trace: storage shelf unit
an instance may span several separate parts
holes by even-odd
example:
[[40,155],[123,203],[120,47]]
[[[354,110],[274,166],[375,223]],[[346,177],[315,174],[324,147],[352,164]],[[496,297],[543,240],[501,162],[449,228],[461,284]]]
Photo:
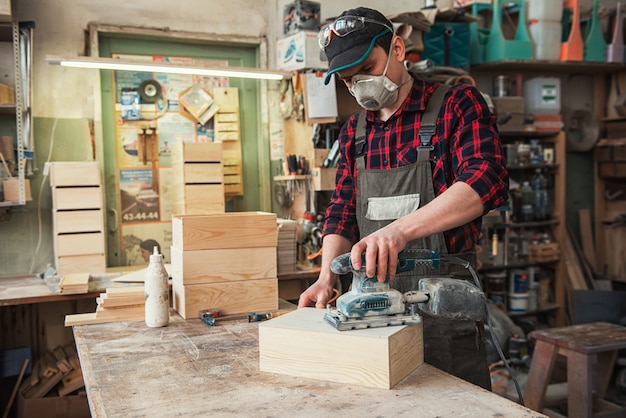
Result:
[[19,199],[15,201],[6,201],[0,202],[0,207],[24,205],[26,201],[25,179],[26,175],[25,160],[25,150],[33,145],[31,121],[31,97],[32,93],[31,84],[32,43],[33,29],[34,25],[30,22],[23,23],[15,22],[10,23],[0,22],[0,42],[12,43],[12,58],[4,57],[2,58],[13,62],[13,69],[15,100],[15,104],[0,104],[0,115],[15,115],[15,126],[16,136],[15,141],[17,176],[19,183]]
[[509,282],[509,275],[511,271],[534,267],[543,269],[549,272],[550,282],[550,300],[534,310],[523,312],[508,312],[512,316],[525,316],[539,314],[545,314],[553,317],[554,326],[565,325],[565,263],[563,257],[558,253],[550,252],[554,257],[546,259],[537,259],[529,258],[521,260],[513,260],[509,251],[511,230],[532,230],[545,232],[549,234],[553,243],[557,243],[563,252],[563,240],[566,236],[565,229],[565,161],[566,157],[565,144],[565,134],[562,132],[534,135],[525,132],[520,134],[514,133],[501,133],[502,144],[511,144],[517,142],[527,142],[531,139],[539,139],[542,146],[547,146],[554,149],[554,164],[532,164],[514,167],[520,171],[510,171],[509,176],[520,182],[525,178],[529,178],[536,168],[543,168],[552,179],[553,191],[551,202],[552,211],[551,218],[545,221],[515,222],[511,218],[511,209],[494,212],[494,216],[498,216],[503,220],[489,223],[491,228],[503,231],[504,240],[503,247],[504,254],[502,263],[483,263],[479,271],[485,280],[485,286],[488,291],[490,287],[489,280],[493,280],[489,273],[506,271],[505,279],[506,293],[510,293]]

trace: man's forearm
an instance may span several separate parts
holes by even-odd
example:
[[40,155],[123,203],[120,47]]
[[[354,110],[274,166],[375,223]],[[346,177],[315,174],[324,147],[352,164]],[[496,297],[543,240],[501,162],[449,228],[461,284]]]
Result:
[[331,263],[335,257],[345,253],[350,252],[351,244],[349,240],[342,236],[337,234],[330,234],[323,237],[321,269],[319,279],[326,281],[334,285],[337,278],[337,275],[331,272],[330,267]]

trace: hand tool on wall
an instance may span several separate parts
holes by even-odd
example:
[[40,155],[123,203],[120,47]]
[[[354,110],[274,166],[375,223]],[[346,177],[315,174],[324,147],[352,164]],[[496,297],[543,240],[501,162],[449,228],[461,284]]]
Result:
[[[337,299],[335,310],[328,306],[325,319],[341,331],[385,326],[419,324],[423,318],[417,313],[416,305],[424,312],[430,315],[454,319],[478,321],[484,319],[485,307],[485,296],[479,288],[464,280],[445,277],[432,277],[419,280],[419,290],[402,293],[390,287],[388,282],[382,283],[375,278],[368,278],[365,273],[365,265],[359,270],[353,269],[350,252],[335,258],[331,264],[331,270],[337,274],[353,273],[352,289]],[[430,265],[434,269],[438,268],[441,260],[463,265],[473,271],[469,263],[456,257],[440,257],[437,251],[429,250],[411,251],[411,256],[400,256],[396,273],[411,271],[421,265]]]

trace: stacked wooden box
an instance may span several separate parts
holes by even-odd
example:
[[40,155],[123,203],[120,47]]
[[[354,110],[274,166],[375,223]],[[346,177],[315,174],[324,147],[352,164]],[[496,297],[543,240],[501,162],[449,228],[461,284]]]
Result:
[[52,190],[53,216],[54,249],[56,269],[59,275],[63,275],[75,273],[104,273],[106,269],[105,240],[103,214],[103,203],[100,172],[98,162],[52,162],[50,166],[50,183]]
[[269,311],[278,309],[278,287],[276,262],[277,232],[276,215],[272,213],[256,212],[231,212],[220,214],[188,215],[176,215],[172,217],[171,271],[174,309],[184,318],[197,318],[200,310],[209,309],[217,309],[224,315]]
[[220,107],[215,117],[215,123],[214,125],[216,142],[221,142],[223,145],[223,154],[224,176],[225,193],[227,197],[238,196],[243,196],[243,184],[241,142],[239,112],[239,107],[238,88],[229,87],[227,88],[213,88],[213,96],[216,104]]
[[224,178],[222,160],[222,143],[193,143],[180,141],[172,146],[172,194],[173,198],[172,207],[173,214],[195,214],[224,212],[225,208],[224,185]]

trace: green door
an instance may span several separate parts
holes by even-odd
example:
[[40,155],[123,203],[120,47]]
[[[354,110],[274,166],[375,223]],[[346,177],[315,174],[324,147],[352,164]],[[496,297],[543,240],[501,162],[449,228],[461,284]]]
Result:
[[[168,263],[171,243],[171,209],[168,194],[170,164],[166,149],[175,141],[212,141],[211,122],[204,126],[192,122],[178,112],[178,93],[198,82],[208,91],[214,86],[239,88],[241,142],[244,195],[227,201],[226,211],[260,211],[261,178],[270,174],[260,172],[259,153],[258,137],[259,113],[259,81],[235,78],[227,79],[211,79],[196,76],[101,70],[103,143],[107,222],[107,262],[109,266],[146,264],[146,250],[158,245]],[[100,57],[112,57],[126,55],[148,60],[189,60],[216,61],[224,65],[242,67],[257,67],[258,46],[177,40],[106,33],[99,36]],[[163,98],[151,104],[141,104],[139,121],[128,105],[122,105],[122,95],[127,101],[146,82],[155,85]],[[154,126],[158,133],[159,156],[153,163],[141,157],[141,144],[145,144],[145,136],[139,133],[147,126]]]

